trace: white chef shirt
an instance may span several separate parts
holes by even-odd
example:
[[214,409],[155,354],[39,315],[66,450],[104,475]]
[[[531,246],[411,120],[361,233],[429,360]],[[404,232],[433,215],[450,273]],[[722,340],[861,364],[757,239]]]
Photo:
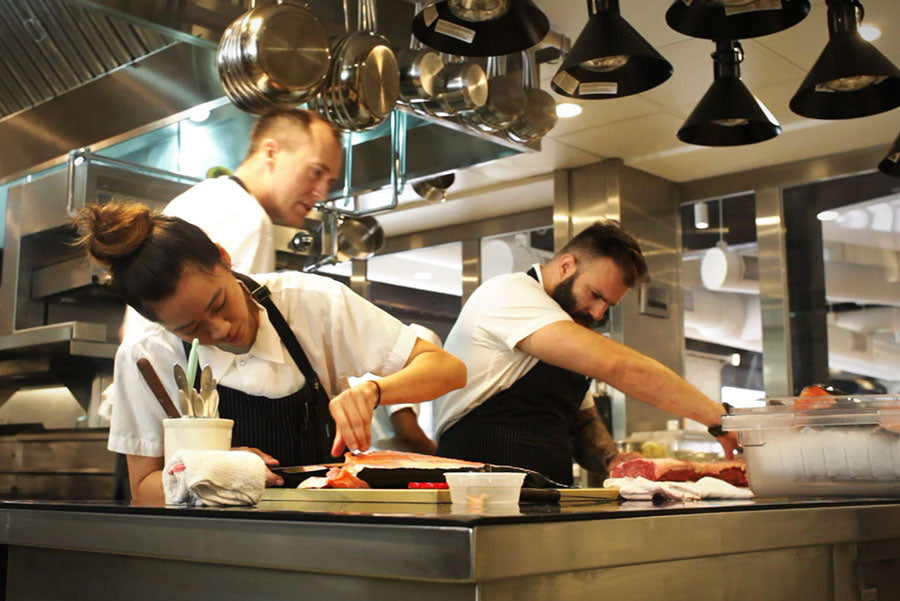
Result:
[[[384,375],[398,371],[406,364],[417,339],[416,332],[338,282],[325,277],[299,272],[285,272],[252,276],[270,289],[272,299],[295,334],[328,394],[333,396],[348,387],[347,378],[368,372]],[[156,324],[141,335],[126,339],[119,347],[115,361],[113,409],[108,446],[111,451],[144,456],[163,456],[163,411],[136,368],[137,359],[147,357],[155,368],[170,397],[178,399],[172,367],[176,363],[187,364],[181,339]],[[260,307],[260,323],[257,338],[248,354],[236,355],[208,345],[199,347],[199,365],[211,367],[214,376],[221,385],[253,395],[280,398],[301,389],[305,380],[275,331],[264,309]]]
[[[551,323],[574,320],[544,291],[540,266],[534,265],[539,281],[524,273],[503,274],[489,279],[475,290],[462,309],[445,342],[444,349],[462,360],[467,366],[468,383],[464,388],[452,391],[434,401],[434,417],[436,438],[460,419],[494,395],[509,388],[538,363],[537,358],[515,348],[520,341]],[[592,400],[586,397],[579,409],[592,407]]]
[[227,176],[204,180],[173,199],[163,210],[164,214],[181,218],[201,228],[213,241],[226,249],[232,258],[232,269],[244,274],[269,273],[275,271],[274,226],[271,219],[255,198],[236,182]]

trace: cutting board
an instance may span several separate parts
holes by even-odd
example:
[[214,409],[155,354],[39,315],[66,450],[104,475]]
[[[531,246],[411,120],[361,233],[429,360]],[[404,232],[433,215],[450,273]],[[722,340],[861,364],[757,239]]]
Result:
[[[268,488],[263,492],[262,501],[332,502],[407,503],[450,503],[450,492],[446,489],[308,489],[286,488]],[[591,500],[615,500],[618,496],[618,488],[574,488],[572,489],[559,489],[561,503]]]

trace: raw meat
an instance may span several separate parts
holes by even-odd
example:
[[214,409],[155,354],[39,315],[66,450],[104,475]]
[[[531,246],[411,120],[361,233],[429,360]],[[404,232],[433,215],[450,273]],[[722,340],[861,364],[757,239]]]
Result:
[[369,488],[369,484],[356,476],[364,469],[462,469],[469,468],[476,469],[484,467],[483,463],[466,461],[399,451],[372,451],[365,453],[353,454],[349,452],[345,454],[345,462],[343,466],[333,468],[327,472],[324,477],[311,477],[301,482],[298,488]]
[[638,458],[624,462],[613,469],[609,476],[614,478],[629,477],[641,477],[654,481],[696,481],[704,477],[715,477],[738,486],[747,486],[746,466],[743,460],[703,462],[696,462],[667,458],[658,459],[644,458]]

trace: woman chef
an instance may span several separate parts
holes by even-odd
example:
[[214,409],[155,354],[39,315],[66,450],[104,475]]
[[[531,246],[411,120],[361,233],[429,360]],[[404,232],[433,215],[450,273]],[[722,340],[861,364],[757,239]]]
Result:
[[[220,416],[235,420],[232,445],[258,449],[269,466],[319,463],[345,449],[362,450],[369,448],[371,415],[378,404],[412,403],[431,399],[466,384],[465,367],[460,360],[416,336],[412,330],[334,280],[310,274],[287,272],[248,277],[230,271],[230,256],[197,227],[178,218],[157,214],[142,204],[111,203],[85,206],[74,219],[80,233],[79,241],[94,259],[109,267],[113,285],[129,305],[155,323],[123,341],[116,354],[114,380],[116,402],[111,421],[108,449],[126,454],[133,499],[143,502],[162,500],[163,428],[164,411],[153,399],[136,366],[137,359],[148,358],[173,398],[177,394],[171,366],[186,363],[186,341],[200,339],[199,364],[210,366],[218,382]],[[369,372],[385,376],[348,388],[347,378]],[[270,472],[266,483],[276,484],[279,478]]]

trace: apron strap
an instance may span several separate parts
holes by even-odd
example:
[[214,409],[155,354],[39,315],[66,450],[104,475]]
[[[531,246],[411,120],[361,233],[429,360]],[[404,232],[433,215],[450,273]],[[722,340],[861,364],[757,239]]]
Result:
[[296,336],[287,323],[282,314],[272,300],[270,290],[265,286],[259,284],[248,276],[234,272],[234,276],[248,287],[254,300],[260,303],[266,310],[269,318],[282,341],[285,345],[290,355],[301,371],[308,382],[317,390],[321,387],[318,376],[312,367]]

